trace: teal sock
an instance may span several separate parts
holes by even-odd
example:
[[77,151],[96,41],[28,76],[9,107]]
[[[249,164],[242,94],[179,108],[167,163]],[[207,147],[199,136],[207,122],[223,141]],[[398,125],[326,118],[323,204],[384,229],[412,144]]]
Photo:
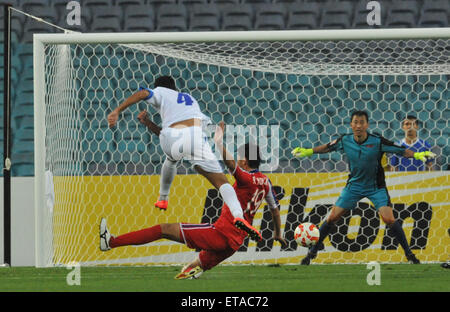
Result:
[[319,248],[322,244],[323,240],[327,237],[331,229],[332,225],[333,224],[328,224],[327,221],[324,221],[322,225],[321,225],[319,229],[320,235],[318,242],[310,249],[309,253],[316,254]]
[[404,250],[406,256],[407,255],[408,255],[412,253],[412,252],[407,241],[405,234],[402,227],[398,221],[396,221],[391,225],[389,226],[398,241]]

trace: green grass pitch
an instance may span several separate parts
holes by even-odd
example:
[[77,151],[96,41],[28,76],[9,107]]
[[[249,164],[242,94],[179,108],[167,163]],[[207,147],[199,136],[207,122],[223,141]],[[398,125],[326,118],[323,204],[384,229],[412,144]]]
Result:
[[16,267],[0,269],[0,292],[7,292],[230,292],[385,292],[450,292],[450,270],[442,268],[439,264],[423,264],[419,265],[405,264],[381,264],[380,269],[380,279],[381,285],[367,285],[367,276],[372,270],[365,265],[318,265],[302,266],[298,265],[250,266],[219,266],[203,274],[199,280],[175,280],[174,276],[179,272],[180,267],[80,267],[80,285],[67,285],[67,275],[73,271],[64,267],[39,269],[31,267]]

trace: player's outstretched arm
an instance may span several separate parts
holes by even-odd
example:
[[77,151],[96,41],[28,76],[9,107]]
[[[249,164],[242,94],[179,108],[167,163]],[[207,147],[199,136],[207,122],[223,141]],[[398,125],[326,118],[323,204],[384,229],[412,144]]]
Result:
[[411,150],[407,149],[406,149],[403,156],[407,158],[415,158],[416,160],[420,160],[424,162],[426,162],[431,159],[434,159],[436,156],[436,154],[430,151],[419,152],[415,152]]
[[223,144],[223,137],[225,126],[224,122],[222,120],[217,127],[215,132],[214,139],[215,144],[217,149],[220,151],[225,164],[229,170],[233,173],[235,171],[236,167],[236,163],[233,157],[226,149]]
[[146,110],[142,110],[137,117],[140,123],[146,126],[150,131],[159,136],[162,129],[162,128],[158,126],[154,123],[148,118],[148,114]]
[[280,243],[282,247],[285,247],[287,244],[285,240],[282,236],[281,231],[281,222],[280,213],[278,208],[274,208],[276,209],[270,209],[272,215],[272,219],[274,226],[274,234],[273,238]]
[[273,236],[274,240],[279,241],[282,246],[283,247],[287,245],[287,244],[281,233],[281,221],[279,209],[279,204],[276,198],[272,188],[272,184],[269,180],[269,192],[266,194],[265,199],[267,203],[272,216],[272,220],[274,225],[274,232]]
[[325,145],[318,146],[310,149],[306,149],[304,148],[298,147],[292,150],[291,154],[295,157],[301,158],[313,156],[311,155],[315,154],[319,154],[326,153],[330,152],[329,144],[325,144]]
[[142,100],[146,99],[149,95],[149,91],[148,91],[144,89],[139,91],[135,93],[129,97],[121,104],[109,114],[108,114],[107,118],[110,129],[111,128],[115,126],[117,122],[120,113],[127,108],[132,105]]

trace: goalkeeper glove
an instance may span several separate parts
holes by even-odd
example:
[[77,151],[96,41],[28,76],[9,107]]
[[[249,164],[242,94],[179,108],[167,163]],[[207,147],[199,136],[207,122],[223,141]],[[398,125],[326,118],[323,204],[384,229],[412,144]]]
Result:
[[435,158],[436,156],[437,155],[429,151],[425,151],[423,152],[418,152],[414,153],[414,157],[416,160],[420,160],[424,162],[425,162],[429,159]]
[[298,147],[291,151],[293,156],[302,158],[303,157],[308,157],[312,155],[313,155],[313,149],[307,149],[299,147]]

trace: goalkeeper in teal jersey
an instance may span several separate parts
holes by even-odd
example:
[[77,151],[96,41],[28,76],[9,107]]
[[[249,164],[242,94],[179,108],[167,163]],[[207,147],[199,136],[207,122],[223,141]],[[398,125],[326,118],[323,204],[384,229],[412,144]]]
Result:
[[398,146],[378,135],[369,134],[367,130],[369,125],[367,112],[357,111],[351,114],[351,127],[354,134],[343,135],[330,143],[309,149],[297,147],[291,153],[296,157],[308,157],[314,154],[328,153],[334,151],[339,151],[346,154],[348,161],[350,173],[347,183],[327,219],[320,228],[320,238],[317,244],[310,249],[306,257],[302,260],[301,264],[307,265],[316,257],[319,247],[328,234],[333,224],[337,222],[346,211],[354,209],[358,201],[366,196],[372,202],[386,225],[392,229],[395,236],[404,250],[406,258],[413,263],[420,263],[410,249],[400,223],[395,220],[387,188],[386,188],[384,171],[381,162],[382,157],[385,152],[399,155],[408,158],[414,158],[425,162],[429,158],[434,158],[435,154],[428,152],[416,153],[401,146]]

